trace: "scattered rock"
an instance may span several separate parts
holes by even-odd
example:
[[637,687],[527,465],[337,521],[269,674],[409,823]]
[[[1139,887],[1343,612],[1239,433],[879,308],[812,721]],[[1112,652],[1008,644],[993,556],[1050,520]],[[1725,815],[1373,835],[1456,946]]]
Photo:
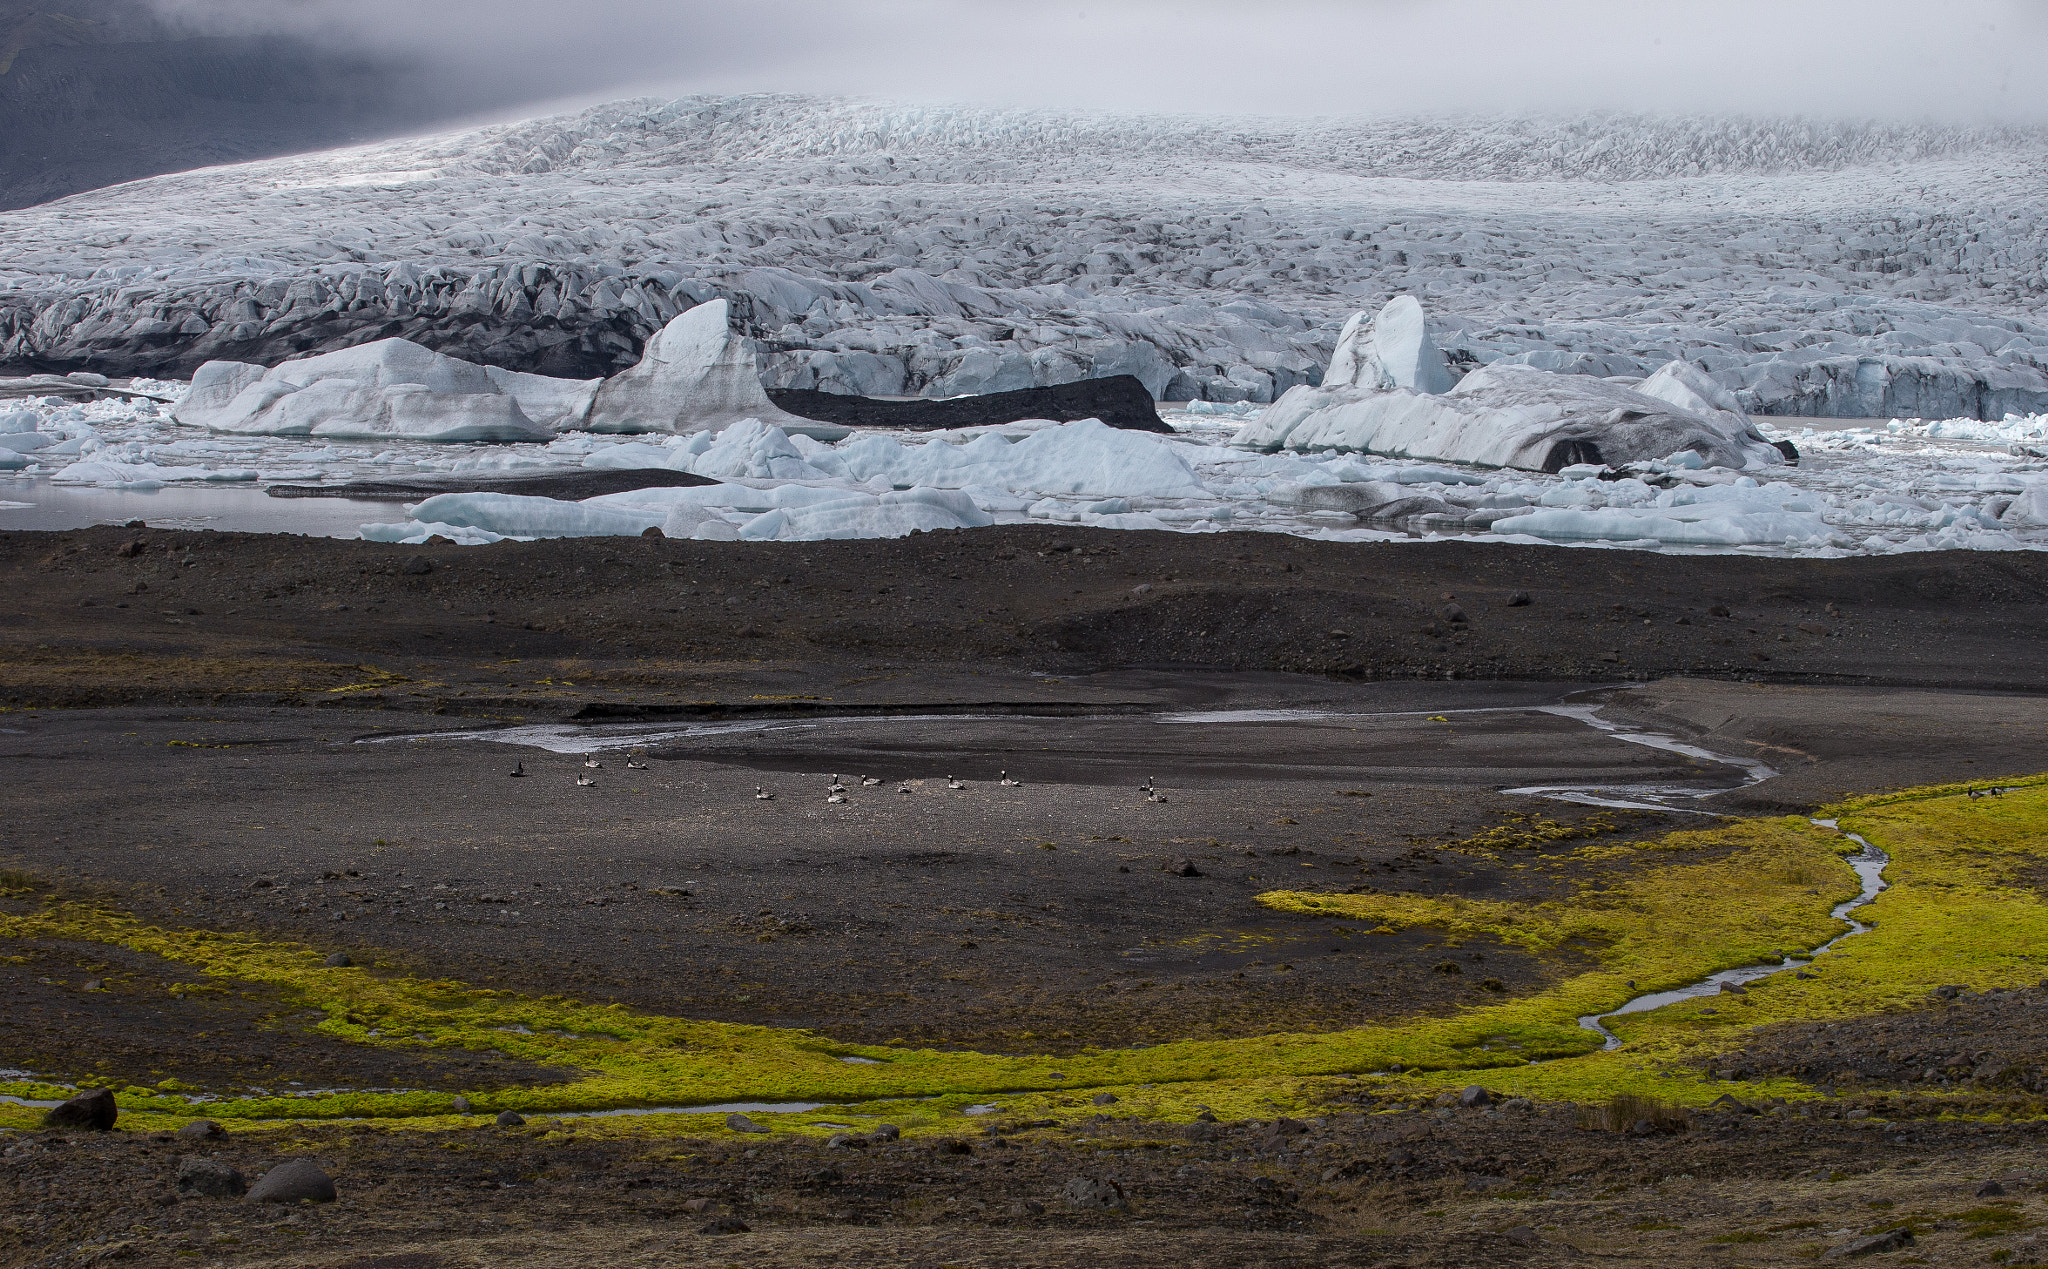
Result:
[[1188,1126],[1184,1133],[1191,1142],[1213,1142],[1219,1140],[1223,1134],[1219,1126],[1212,1122],[1197,1122]]
[[1467,622],[1467,617],[1462,607],[1456,604],[1450,604],[1443,608],[1440,615],[1445,622],[1456,624]]
[[472,1103],[465,1097],[458,1095],[451,1100],[451,1109],[458,1114],[469,1114],[472,1109]]
[[352,967],[354,963],[350,955],[344,952],[336,952],[325,958],[324,964],[328,967]]
[[338,1196],[333,1180],[313,1160],[301,1158],[287,1161],[270,1169],[247,1192],[248,1201],[257,1202],[297,1203],[302,1201],[333,1202]]
[[225,1139],[228,1134],[218,1123],[210,1120],[197,1120],[184,1125],[176,1131],[176,1138],[188,1141],[216,1141]]
[[1503,1236],[1510,1242],[1518,1246],[1531,1247],[1538,1245],[1541,1241],[1540,1237],[1533,1228],[1526,1226],[1516,1226],[1504,1232]]
[[750,1227],[742,1220],[735,1216],[728,1215],[713,1219],[701,1227],[698,1232],[705,1235],[720,1236],[740,1234],[751,1232]]
[[734,1113],[726,1116],[726,1126],[729,1131],[740,1133],[766,1133],[770,1130],[752,1121],[746,1114]]
[[81,991],[92,992],[104,990],[104,981],[100,979],[92,979],[86,981],[81,987]]
[[1501,1103],[1501,1109],[1512,1112],[1529,1112],[1534,1110],[1534,1103],[1531,1099],[1518,1097],[1509,1099]]
[[118,1110],[113,1093],[106,1089],[96,1089],[73,1097],[50,1109],[44,1116],[43,1125],[50,1128],[87,1129],[97,1131],[110,1131],[118,1118]]
[[1998,1180],[1987,1180],[1976,1188],[1974,1192],[1977,1197],[1997,1197],[2006,1195],[2007,1190]]
[[641,538],[654,539],[662,539],[666,536],[659,526],[650,526],[640,533]]
[[1954,1000],[1969,990],[1967,986],[1961,985],[1943,985],[1935,988],[1932,993],[1936,998],[1944,1000]]
[[1206,875],[1189,859],[1180,859],[1170,862],[1164,870],[1171,875],[1186,878],[1197,878]]
[[400,568],[403,574],[417,576],[431,574],[434,570],[433,562],[423,556],[413,556]]
[[837,1133],[829,1137],[826,1144],[826,1149],[851,1149],[866,1148],[870,1143],[869,1138],[865,1136],[842,1133]]
[[871,1140],[882,1142],[892,1142],[901,1138],[901,1131],[897,1126],[890,1124],[883,1124],[877,1126],[869,1135]]
[[1723,1094],[1710,1103],[1708,1108],[1712,1110],[1727,1110],[1745,1114],[1757,1114],[1757,1110],[1728,1094]]
[[817,1184],[838,1184],[844,1180],[844,1175],[837,1167],[826,1167],[808,1174],[808,1181]]
[[682,1205],[683,1210],[694,1215],[708,1215],[717,1211],[718,1203],[717,1199],[706,1197],[697,1197],[685,1201]]
[[1031,1199],[1023,1199],[1012,1203],[1010,1207],[1010,1215],[1017,1217],[1038,1216],[1044,1214],[1045,1208],[1043,1204]]
[[174,1184],[178,1195],[217,1198],[238,1198],[244,1195],[249,1187],[244,1177],[237,1169],[216,1159],[186,1157],[180,1161]]
[[1492,1104],[1492,1097],[1482,1086],[1472,1085],[1462,1089],[1458,1096],[1458,1104],[1465,1108],[1482,1108]]
[[523,1125],[526,1121],[522,1115],[510,1110],[505,1110],[498,1114],[495,1121],[498,1126],[505,1127],[514,1127]]
[[1417,1156],[1411,1151],[1405,1148],[1397,1147],[1388,1153],[1387,1161],[1390,1166],[1401,1167],[1413,1165],[1417,1160]]
[[1748,989],[1736,983],[1730,982],[1722,982],[1719,987],[1720,993],[1727,994],[1746,995]]
[[1152,592],[1154,588],[1150,583],[1142,583],[1132,589],[1131,593],[1135,597],[1141,597]]
[[967,1141],[958,1139],[949,1139],[939,1142],[934,1148],[934,1154],[952,1156],[973,1155],[972,1145]]
[[1092,1099],[1092,1104],[1100,1106],[1110,1105],[1116,1103],[1120,1100],[1112,1093],[1105,1092],[1097,1095]]
[[1080,1210],[1099,1211],[1129,1211],[1129,1203],[1120,1185],[1113,1180],[1077,1176],[1067,1183],[1062,1193],[1063,1200],[1068,1207]]
[[1505,606],[1512,607],[1528,606],[1532,601],[1528,591],[1515,591],[1505,600]]
[[1910,1229],[1900,1228],[1878,1234],[1860,1238],[1838,1245],[1826,1251],[1823,1258],[1831,1259],[1857,1257],[1894,1251],[1913,1244],[1914,1236]]

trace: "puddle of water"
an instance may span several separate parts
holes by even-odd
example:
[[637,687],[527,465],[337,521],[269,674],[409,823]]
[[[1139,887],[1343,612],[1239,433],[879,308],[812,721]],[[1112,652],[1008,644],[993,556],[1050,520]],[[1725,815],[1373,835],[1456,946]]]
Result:
[[253,484],[228,487],[173,485],[153,490],[128,490],[59,485],[37,480],[0,484],[11,505],[0,506],[0,530],[67,530],[143,519],[151,528],[277,533],[338,538],[358,538],[362,524],[403,521],[405,503],[359,501],[336,498],[274,499]]
[[[1604,1036],[1604,1050],[1618,1049],[1622,1041],[1604,1025],[1604,1019],[1652,1010],[1684,1000],[1720,994],[1722,984],[1742,985],[1811,964],[1812,960],[1832,950],[1843,940],[1868,931],[1871,927],[1848,915],[1873,901],[1887,886],[1881,875],[1890,857],[1858,834],[1844,834],[1862,847],[1861,853],[1847,859],[1862,885],[1858,895],[1832,908],[1832,917],[1849,922],[1851,928],[1808,953],[1785,957],[1777,964],[1740,967],[1712,974],[1696,983],[1684,987],[1642,995],[1609,1012],[1581,1017],[1578,1025]],[[1815,819],[1813,823],[1834,829],[1835,821]]]
[[877,1059],[855,1056],[842,1056],[838,1060],[845,1064],[868,1065],[885,1065],[884,1061]]
[[48,1109],[58,1106],[61,1102],[53,1100],[45,1100],[27,1099],[4,1095],[0,1095],[0,1103],[36,1108]]

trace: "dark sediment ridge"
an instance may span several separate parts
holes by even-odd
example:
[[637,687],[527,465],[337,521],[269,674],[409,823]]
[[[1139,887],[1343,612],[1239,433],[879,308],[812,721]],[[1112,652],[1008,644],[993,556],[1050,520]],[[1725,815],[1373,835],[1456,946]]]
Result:
[[712,478],[659,468],[651,469],[580,470],[507,476],[423,476],[393,481],[361,481],[331,486],[303,485],[275,485],[266,490],[270,496],[284,498],[337,498],[374,501],[429,498],[443,493],[476,492],[545,497],[570,501],[648,488],[705,486],[720,483]]
[[849,426],[921,430],[937,430],[996,425],[1030,419],[1048,419],[1062,423],[1095,417],[1113,428],[1164,433],[1173,431],[1159,417],[1149,392],[1136,376],[1122,375],[1058,385],[950,399],[893,401],[797,389],[769,390],[769,396],[777,406],[800,417]]

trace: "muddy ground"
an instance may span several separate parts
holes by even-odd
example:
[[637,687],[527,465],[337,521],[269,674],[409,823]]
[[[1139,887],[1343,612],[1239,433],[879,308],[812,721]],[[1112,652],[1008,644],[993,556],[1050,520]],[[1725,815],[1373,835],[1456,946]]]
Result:
[[[1422,931],[1375,937],[1256,905],[1272,888],[1404,890],[1524,899],[1575,885],[1569,850],[1747,814],[1801,812],[1853,792],[2048,770],[2043,563],[2031,554],[1810,562],[1434,544],[1359,548],[1268,537],[1090,533],[1033,527],[872,542],[731,545],[614,539],[462,549],[146,530],[0,535],[1,906],[62,889],[163,922],[291,938],[377,967],[709,1018],[809,1027],[841,1040],[1024,1053],[1346,1026],[1536,989],[1577,966]],[[2024,1170],[2031,1134],[1924,1122],[1890,1105],[1891,1125],[1739,1115],[1650,1140],[1578,1130],[1569,1108],[1359,1114],[1334,1085],[1327,1122],[1276,1154],[1245,1126],[1203,1143],[1161,1124],[1030,1131],[960,1156],[904,1144],[826,1160],[800,1142],[569,1141],[528,1129],[445,1135],[281,1129],[218,1147],[247,1169],[299,1152],[325,1159],[343,1184],[339,1206],[285,1213],[215,1200],[159,1204],[180,1146],[129,1133],[32,1144],[0,1164],[0,1265],[94,1260],[342,1265],[542,1264],[593,1251],[626,1263],[1133,1264],[1779,1263],[1910,1211],[1928,1259],[2004,1251],[2026,1264],[2037,1196],[2015,1188],[2010,1216],[1962,1218],[1982,1177]],[[480,1089],[574,1077],[486,1054],[408,1055],[339,1044],[278,992],[91,945],[24,941],[0,952],[0,1066],[73,1081],[180,1080],[220,1092],[308,1087]],[[1858,1030],[1762,1037],[1730,1069],[1831,1078],[1846,1098],[1938,1065],[1934,1083],[1967,1087],[1997,1057],[1985,1096],[2029,1098],[2042,1053],[2010,1008],[1963,1001]],[[1610,810],[1506,792],[1531,785],[1690,789],[1661,810]],[[1134,1196],[1133,1215],[1080,1215],[1055,1200],[1071,1176],[1113,1174]],[[1775,774],[1614,739],[1558,705],[1758,763]],[[692,1197],[714,1197],[754,1232],[700,1236]]]

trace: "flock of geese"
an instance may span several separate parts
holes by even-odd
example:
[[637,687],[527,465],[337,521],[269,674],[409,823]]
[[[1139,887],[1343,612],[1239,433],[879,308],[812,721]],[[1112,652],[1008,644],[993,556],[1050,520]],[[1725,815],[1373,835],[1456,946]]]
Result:
[[[577,787],[595,787],[599,782],[590,772],[602,768],[603,764],[594,753],[587,753],[582,765],[586,770],[576,773]],[[849,788],[838,775],[834,774],[828,787],[826,800],[829,805],[847,803]],[[1168,799],[1164,791],[1156,787],[1153,779],[1149,777],[1137,788],[1148,803],[1166,803]],[[627,770],[649,770],[640,750],[630,752],[625,765]],[[1023,788],[1023,782],[1011,778],[1005,769],[999,775],[998,786],[1007,789]],[[945,786],[949,791],[962,791],[968,789],[968,784],[949,774]],[[885,783],[881,778],[873,776],[858,776],[857,780],[859,787],[874,787]],[[772,801],[776,795],[757,784],[754,796],[757,801]],[[512,778],[526,777],[523,761],[519,761],[508,775]],[[897,793],[909,794],[913,791],[910,782],[906,780],[899,784]]]

